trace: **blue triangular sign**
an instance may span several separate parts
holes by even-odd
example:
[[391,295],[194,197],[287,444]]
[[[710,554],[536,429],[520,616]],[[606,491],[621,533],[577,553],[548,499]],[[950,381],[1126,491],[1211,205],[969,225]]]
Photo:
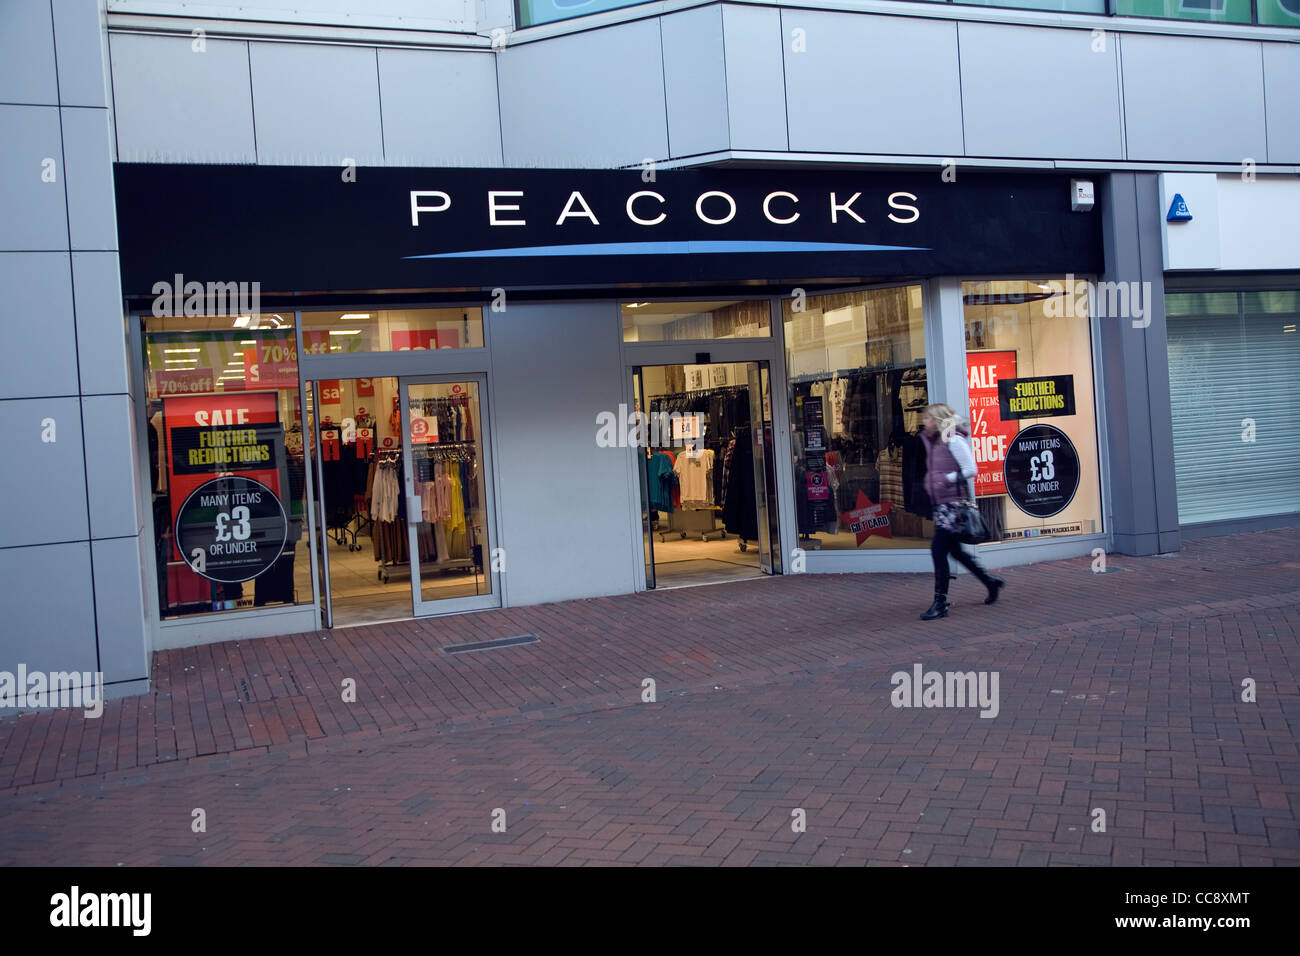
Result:
[[1168,222],[1185,222],[1193,219],[1186,202],[1180,193],[1175,193],[1174,197],[1166,218]]

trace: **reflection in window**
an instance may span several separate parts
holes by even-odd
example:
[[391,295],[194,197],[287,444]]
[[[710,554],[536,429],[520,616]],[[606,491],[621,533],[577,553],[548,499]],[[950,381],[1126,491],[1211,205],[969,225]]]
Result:
[[162,618],[313,602],[304,518],[305,475],[296,350],[292,315],[143,318],[147,432],[160,610]]
[[303,312],[303,348],[308,355],[331,355],[359,353],[483,347],[483,320],[481,308],[455,308]]
[[805,303],[783,302],[790,391],[790,415],[795,464],[796,511],[801,548],[861,550],[927,547],[932,528],[930,503],[923,489],[926,451],[918,435],[928,399],[921,286],[908,286],[811,297]]
[[631,302],[622,304],[623,341],[628,342],[647,342],[770,337],[771,313],[768,299],[745,301],[695,302]]

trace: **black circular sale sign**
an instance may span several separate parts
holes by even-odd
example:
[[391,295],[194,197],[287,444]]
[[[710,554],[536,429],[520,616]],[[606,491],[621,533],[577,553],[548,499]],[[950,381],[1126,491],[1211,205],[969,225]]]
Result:
[[240,476],[225,476],[206,482],[190,493],[178,512],[175,531],[178,548],[192,569],[204,577],[222,583],[236,583],[252,580],[270,568],[279,557],[287,540],[288,521],[281,502],[269,487],[255,480]]
[[1039,424],[1020,431],[1009,444],[1004,463],[1004,476],[1007,492],[1019,510],[1036,517],[1045,518],[1057,514],[1068,506],[1077,492],[1080,478],[1080,463],[1076,449],[1065,434],[1054,426]]

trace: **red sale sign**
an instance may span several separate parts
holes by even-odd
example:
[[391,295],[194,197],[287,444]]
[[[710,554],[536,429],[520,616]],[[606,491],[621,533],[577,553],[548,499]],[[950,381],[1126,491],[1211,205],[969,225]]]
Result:
[[[277,395],[273,392],[244,392],[227,396],[219,394],[165,398],[163,402],[164,430],[172,528],[183,504],[195,488],[220,475],[237,474],[267,485],[278,498],[281,492],[278,454],[283,442],[279,424]],[[173,544],[173,560],[190,560],[190,556],[181,556]]]
[[1003,466],[1009,444],[1020,428],[1017,421],[1005,422],[1000,419],[997,384],[1000,379],[1016,378],[1016,353],[1013,349],[987,351],[967,351],[968,392],[970,407],[972,442],[978,469],[975,484],[976,496],[982,496],[1006,494]]
[[341,408],[342,398],[340,380],[320,380],[318,384],[319,403],[322,407],[322,412],[327,412],[331,406],[337,406]]
[[251,344],[244,343],[245,386],[251,389],[262,388],[298,388],[298,378],[296,346],[292,332],[280,333],[254,332]]
[[455,332],[444,332],[440,341],[440,333],[434,330],[411,330],[407,331],[391,331],[392,351],[419,350],[435,350],[441,347],[455,347],[458,343],[458,338]]

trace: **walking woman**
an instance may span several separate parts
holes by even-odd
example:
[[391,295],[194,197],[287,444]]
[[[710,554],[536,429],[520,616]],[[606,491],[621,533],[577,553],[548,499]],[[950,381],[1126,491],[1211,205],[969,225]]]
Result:
[[924,620],[946,617],[949,609],[947,598],[950,576],[949,555],[967,568],[988,590],[985,604],[994,603],[1005,584],[1003,580],[986,572],[966,550],[953,530],[955,517],[961,506],[973,504],[968,482],[976,473],[977,468],[969,438],[969,429],[952,408],[944,403],[927,406],[922,420],[923,430],[921,436],[926,448],[927,464],[924,486],[933,504],[935,529],[931,549],[935,574],[935,596],[933,605],[920,616]]

